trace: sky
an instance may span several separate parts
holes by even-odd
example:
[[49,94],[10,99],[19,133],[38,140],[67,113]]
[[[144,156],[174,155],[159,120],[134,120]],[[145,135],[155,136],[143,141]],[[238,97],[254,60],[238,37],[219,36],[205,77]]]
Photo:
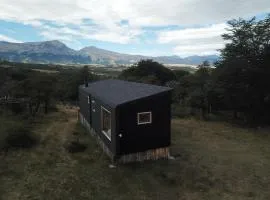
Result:
[[86,46],[94,46],[105,49],[123,53],[147,55],[148,56],[160,56],[177,55],[183,57],[194,55],[203,55],[218,54],[217,50],[224,47],[224,42],[221,37],[224,32],[225,34],[228,20],[241,18],[248,19],[255,15],[259,19],[263,19],[270,11],[270,0],[56,0],[0,0],[0,41],[19,42],[28,42],[52,40],[58,40],[63,42],[69,47],[77,50]]

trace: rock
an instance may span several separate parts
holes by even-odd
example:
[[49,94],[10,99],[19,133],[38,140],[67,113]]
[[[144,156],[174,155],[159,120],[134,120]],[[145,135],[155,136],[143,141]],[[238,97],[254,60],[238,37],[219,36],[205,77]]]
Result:
[[116,165],[110,164],[109,167],[111,169],[116,168]]
[[168,157],[169,160],[175,160],[175,157],[174,157],[170,155]]

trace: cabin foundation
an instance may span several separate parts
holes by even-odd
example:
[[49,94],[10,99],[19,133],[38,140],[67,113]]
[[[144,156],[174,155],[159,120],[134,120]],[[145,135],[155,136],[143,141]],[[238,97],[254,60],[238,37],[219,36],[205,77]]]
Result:
[[112,162],[121,163],[140,162],[148,160],[150,160],[169,159],[170,155],[169,151],[169,147],[165,147],[147,150],[147,151],[133,153],[129,154],[121,155],[114,155],[95,131],[84,117],[79,111],[78,113],[78,117],[81,123],[87,130],[92,136],[96,138],[97,142],[101,147],[105,153],[109,156],[112,161]]

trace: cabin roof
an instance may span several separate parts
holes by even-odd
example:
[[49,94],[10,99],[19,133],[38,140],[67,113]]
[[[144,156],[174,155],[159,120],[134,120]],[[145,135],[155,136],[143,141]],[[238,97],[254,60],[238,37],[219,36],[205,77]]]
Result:
[[146,97],[154,95],[160,93],[172,90],[171,88],[167,87],[160,86],[148,84],[127,81],[112,79],[108,79],[110,80],[104,80],[93,82],[88,84],[88,88],[81,84],[80,88],[86,92],[98,98],[113,107],[115,107],[118,105],[135,100]]

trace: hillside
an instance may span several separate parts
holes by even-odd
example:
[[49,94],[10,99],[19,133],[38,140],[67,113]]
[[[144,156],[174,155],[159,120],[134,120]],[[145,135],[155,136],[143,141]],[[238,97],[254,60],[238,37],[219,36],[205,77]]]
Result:
[[142,59],[152,59],[159,62],[166,64],[186,64],[197,65],[201,63],[205,60],[212,62],[218,59],[218,57],[214,55],[206,56],[198,56],[192,57],[182,58],[178,56],[164,56],[154,57],[139,55],[134,55],[119,53],[102,49],[92,46],[83,48],[78,51],[72,49],[68,47],[63,43],[56,40],[51,41],[39,42],[14,43],[4,42],[0,42],[0,59],[3,59],[15,62],[21,62],[48,63],[75,64],[132,64]]
[[[261,200],[270,198],[269,184],[270,168],[270,145],[269,130],[253,130],[238,128],[223,122],[208,122],[191,119],[172,119],[172,142],[171,153],[177,159],[173,160],[148,161],[150,162],[120,165],[113,169],[109,168],[110,161],[93,139],[77,122],[77,109],[60,106],[58,112],[51,113],[43,119],[35,122],[33,132],[39,136],[40,140],[38,144],[31,149],[10,150],[6,155],[0,153],[0,199],[11,200],[19,199],[23,200],[30,199],[63,199],[67,200],[76,199],[130,199],[167,199],[174,200],[179,199],[193,200],[240,199],[247,200],[256,199]],[[80,140],[87,145],[86,151],[75,154],[68,153],[64,147],[67,142]]]
[[18,43],[0,42],[0,58],[3,59],[15,62],[44,63],[81,63],[83,64],[92,62],[90,56],[85,56],[80,54],[74,50],[69,48],[64,44],[56,40],[53,41],[39,42]]

